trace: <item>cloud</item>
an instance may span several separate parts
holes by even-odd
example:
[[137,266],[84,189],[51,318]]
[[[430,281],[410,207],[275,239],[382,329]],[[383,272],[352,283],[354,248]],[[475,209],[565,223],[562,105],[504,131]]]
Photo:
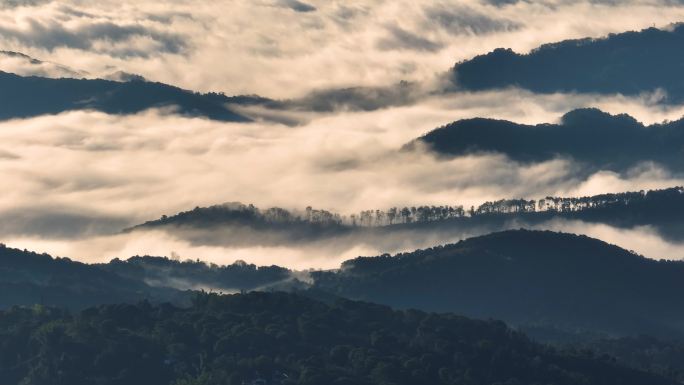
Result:
[[90,51],[103,51],[117,57],[148,56],[153,53],[161,52],[176,54],[183,52],[187,48],[185,42],[180,36],[164,32],[159,32],[141,25],[120,25],[110,22],[96,22],[83,24],[69,28],[56,21],[42,21],[30,18],[26,18],[21,26],[0,25],[0,33],[7,39],[15,40],[24,46],[41,48],[51,51],[57,48],[67,48]]
[[303,11],[311,8],[278,0],[253,1],[223,0],[209,3],[197,0],[185,0],[162,4],[151,0],[97,1],[67,0],[0,9],[0,43],[3,48],[24,53],[98,76],[105,76],[118,71],[140,74],[147,79],[164,82],[199,91],[223,91],[229,94],[259,94],[270,97],[292,99],[319,89],[362,87],[384,87],[405,80],[412,83],[429,82],[458,62],[501,46],[524,52],[544,43],[571,38],[593,37],[655,25],[662,26],[684,19],[684,7],[676,3],[661,1],[626,1],[608,5],[585,1],[520,2],[501,7],[475,0],[442,0],[433,2],[352,0],[347,2],[311,0],[304,3],[317,9],[311,12],[296,12],[288,4]]
[[70,78],[79,78],[88,76],[89,74],[54,63],[42,61],[20,53],[8,51],[0,51],[0,69],[5,72],[15,73],[24,76],[37,76],[55,78],[69,77]]
[[168,234],[105,236],[127,226],[192,208],[238,200],[265,208],[273,206],[301,209],[307,205],[348,214],[362,210],[428,204],[473,205],[500,198],[581,195],[684,185],[684,179],[649,164],[623,175],[601,171],[582,177],[575,163],[565,158],[529,164],[519,163],[500,155],[485,154],[443,160],[425,152],[406,153],[397,151],[404,143],[435,127],[456,119],[482,115],[533,123],[557,120],[569,106],[596,105],[609,110],[627,106],[645,121],[660,121],[683,111],[650,105],[641,99],[593,97],[582,95],[537,95],[511,90],[492,93],[466,93],[425,98],[413,103],[371,111],[287,112],[299,124],[289,125],[267,121],[232,123],[178,116],[165,111],[152,110],[134,115],[109,115],[88,110],[0,123],[0,151],[14,156],[0,157],[0,171],[7,186],[0,196],[0,240],[11,245],[92,261],[143,253],[167,254],[174,250],[184,255],[227,263],[237,259],[294,266],[331,266],[359,254],[374,255],[382,252],[407,250],[455,240],[458,236],[471,233],[401,234],[396,237],[342,238],[325,243],[251,247],[233,244],[202,244]]
[[[7,188],[0,195],[0,213],[7,213],[0,239],[9,244],[91,260],[142,253],[167,254],[175,250],[183,256],[226,262],[241,258],[264,264],[276,263],[293,266],[333,266],[345,257],[421,247],[452,240],[464,234],[425,235],[396,237],[353,244],[349,239],[307,247],[239,247],[227,245],[200,245],[166,234],[105,236],[120,224],[132,224],[190,208],[237,200],[264,206],[299,208],[305,205],[347,213],[365,209],[418,204],[475,204],[500,198],[587,194],[682,185],[682,178],[650,163],[642,164],[621,175],[604,170],[581,176],[576,163],[564,157],[529,163],[516,162],[500,154],[478,154],[444,160],[425,152],[397,153],[402,144],[434,128],[454,120],[482,116],[532,124],[556,121],[567,111],[579,107],[597,107],[612,113],[628,112],[646,124],[682,117],[684,110],[681,106],[662,106],[650,95],[621,96],[566,93],[539,95],[515,89],[435,95],[443,75],[456,62],[504,45],[524,53],[540,44],[569,38],[596,37],[655,24],[665,25],[684,18],[684,7],[671,1],[630,1],[601,4],[589,1],[523,1],[499,7],[476,0],[445,0],[436,2],[351,0],[294,2],[225,0],[213,2],[186,0],[162,3],[149,0],[62,1],[0,8],[0,44],[8,49],[103,77],[119,70],[199,91],[256,94],[292,100],[294,108],[278,111],[258,106],[242,107],[257,120],[248,124],[217,122],[154,110],[123,116],[84,111],[0,123],[0,173]],[[19,70],[20,62],[0,61],[0,68]],[[418,90],[396,91],[395,84],[419,85]]]
[[[665,240],[652,228],[645,226],[629,229],[622,229],[600,224],[592,224],[579,221],[555,220],[532,224],[516,221],[508,221],[492,226],[470,226],[466,228],[431,228],[427,231],[413,230],[398,231],[394,233],[364,235],[359,233],[315,242],[282,243],[278,245],[260,245],[255,241],[251,246],[244,243],[240,245],[230,244],[230,235],[222,240],[217,233],[217,238],[207,240],[203,243],[194,242],[184,234],[158,230],[123,234],[92,236],[67,240],[30,236],[4,237],[3,242],[12,247],[25,248],[94,263],[107,262],[114,258],[127,258],[134,255],[176,256],[182,259],[196,259],[219,264],[229,264],[241,259],[262,266],[278,265],[301,270],[314,268],[331,269],[338,268],[342,262],[360,256],[372,256],[390,253],[408,252],[442,244],[455,243],[460,240],[497,231],[525,228],[536,230],[551,230],[586,235],[636,252],[649,258],[680,260],[684,258],[684,244]],[[253,232],[252,237],[256,238],[260,235]]]
[[428,96],[430,90],[415,84],[410,84],[404,82],[393,86],[381,87],[355,87],[336,89],[315,90],[302,97],[285,101],[279,103],[282,108],[309,111],[329,112],[339,110],[360,110],[369,111],[394,106],[408,105]]
[[0,8],[10,8],[26,6],[35,6],[51,2],[53,0],[5,0],[0,3]]
[[428,22],[432,23],[436,22],[450,33],[455,35],[468,34],[480,35],[489,33],[514,30],[522,27],[519,23],[509,19],[493,17],[481,12],[468,7],[459,7],[440,5],[427,7],[425,11]]
[[15,209],[10,209],[0,212],[0,232],[4,237],[21,236],[32,236],[49,239],[53,238],[62,239],[90,237],[94,235],[111,234],[118,232],[122,227],[131,224],[124,218],[110,216],[104,213],[84,212],[80,207],[66,208],[48,206],[42,207],[36,205],[29,207],[23,207]]
[[377,47],[382,50],[395,50],[406,49],[410,50],[434,52],[439,50],[444,47],[441,43],[432,41],[419,35],[394,25],[387,26],[387,36],[377,41]]
[[289,8],[297,12],[303,13],[312,12],[316,11],[318,9],[314,6],[297,0],[280,0],[279,3],[281,6]]
[[21,157],[9,151],[4,150],[0,150],[0,159],[11,160],[19,159]]

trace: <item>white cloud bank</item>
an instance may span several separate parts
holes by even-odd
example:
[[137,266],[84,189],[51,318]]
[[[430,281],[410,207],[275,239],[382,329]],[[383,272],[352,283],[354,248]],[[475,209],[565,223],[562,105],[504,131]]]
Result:
[[[0,170],[5,188],[0,191],[0,240],[12,245],[93,261],[146,253],[167,255],[174,250],[186,257],[197,257],[224,263],[240,258],[263,264],[274,263],[298,267],[333,267],[342,259],[457,240],[462,234],[437,239],[423,238],[404,243],[329,248],[217,248],[190,245],[163,234],[111,235],[126,226],[182,210],[229,201],[298,208],[308,205],[348,213],[363,209],[422,204],[476,204],[492,199],[554,195],[586,195],[682,185],[683,179],[648,163],[623,176],[603,171],[584,178],[577,173],[577,164],[561,159],[534,165],[519,165],[497,155],[473,156],[441,161],[426,153],[396,153],[402,144],[434,128],[457,119],[479,116],[532,123],[557,121],[569,109],[593,106],[612,113],[628,112],[646,124],[684,116],[684,108],[656,105],[657,94],[636,98],[560,94],[540,95],[513,90],[421,98],[417,103],[368,112],[288,113],[286,119],[302,123],[292,126],[266,122],[235,124],[179,117],[160,110],[129,116],[115,116],[91,112],[77,112],[0,123]],[[431,83],[458,61],[502,46],[525,52],[542,43],[665,25],[684,20],[684,8],[679,2],[650,0],[613,2],[548,0],[541,2],[522,1],[497,7],[485,1],[465,0],[416,1],[362,0],[340,1],[225,0],[123,1],[9,1],[0,5],[0,48],[25,53],[48,62],[29,66],[20,56],[0,56],[0,70],[39,75],[72,76],[69,71],[83,71],[84,76],[104,76],[120,70],[199,91],[223,91],[229,94],[256,93],[274,97],[295,97],[314,89],[345,86],[387,86],[403,80]],[[670,245],[642,228],[635,233],[601,228],[564,225],[558,228],[590,233],[654,257],[683,255],[677,245]]]
[[[610,1],[522,1],[498,7],[486,1],[459,0],[411,1],[366,0],[256,1],[232,0],[208,1],[194,0],[154,1],[147,0],[61,1],[15,1],[0,9],[0,46],[101,76],[120,70],[191,89],[223,91],[229,94],[256,93],[274,97],[293,97],[314,89],[355,85],[380,86],[397,83],[401,80],[426,81],[447,70],[456,62],[503,46],[524,52],[544,43],[570,38],[597,37],[610,33],[660,26],[684,20],[684,7],[679,2],[650,0]],[[8,62],[6,69],[18,70]]]
[[573,162],[561,158],[538,164],[518,164],[498,155],[467,156],[449,160],[439,159],[428,153],[397,151],[403,144],[429,130],[453,120],[475,116],[488,116],[531,123],[556,120],[570,108],[591,105],[602,107],[633,105],[640,119],[649,122],[671,118],[682,111],[649,105],[644,99],[606,98],[570,95],[536,95],[514,91],[494,93],[460,94],[426,100],[417,104],[368,112],[346,112],[295,116],[306,121],[294,127],[270,122],[243,124],[182,117],[163,111],[152,111],[130,116],[117,116],[94,112],[76,112],[0,123],[0,174],[6,187],[0,194],[0,242],[90,261],[148,253],[168,255],[174,250],[185,256],[205,258],[226,263],[238,259],[302,267],[329,266],[359,253],[368,254],[404,250],[457,239],[453,237],[434,239],[421,238],[408,243],[361,245],[328,248],[244,249],[197,247],[159,236],[147,236],[137,239],[126,236],[107,237],[127,226],[183,210],[230,201],[253,203],[260,207],[302,208],[307,205],[348,214],[364,209],[386,208],[397,205],[450,204],[476,205],[484,201],[503,198],[581,195],[667,187],[684,184],[684,178],[647,163],[624,175],[607,172],[584,176]]

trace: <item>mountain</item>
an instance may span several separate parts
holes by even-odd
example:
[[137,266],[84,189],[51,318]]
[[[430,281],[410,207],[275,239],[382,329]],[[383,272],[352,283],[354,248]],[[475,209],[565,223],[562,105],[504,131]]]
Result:
[[296,291],[311,289],[325,297],[341,297],[373,302],[399,308],[414,308],[426,311],[451,312],[471,317],[500,319],[523,329],[544,340],[561,339],[556,336],[544,337],[544,333],[554,333],[571,339],[582,334],[608,337],[633,335],[643,333],[665,338],[684,338],[684,262],[650,260],[599,240],[569,234],[522,230],[513,230],[472,238],[457,243],[390,256],[361,257],[344,262],[340,269],[300,272],[275,266],[259,267],[241,262],[226,266],[209,265],[198,261],[179,261],[156,257],[135,257],[125,261],[116,259],[107,264],[89,265],[8,248],[0,250],[0,285],[4,289],[0,298],[0,307],[41,303],[78,309],[99,303],[132,302],[145,298],[155,301],[170,301],[181,303],[187,298],[186,290],[204,290],[222,292],[287,290]]
[[0,244],[0,309],[7,308],[16,305],[25,305],[42,304],[77,309],[101,304],[129,302],[134,303],[144,299],[155,301],[183,301],[185,294],[169,287],[153,287],[146,284],[141,280],[131,279],[106,271],[95,266],[69,260],[68,258],[54,258],[46,254],[41,254],[10,248]]
[[609,94],[637,95],[662,89],[667,93],[664,102],[679,103],[684,99],[684,83],[679,75],[684,69],[684,52],[680,49],[684,41],[684,24],[677,24],[664,29],[653,28],[610,35],[604,38],[572,40],[543,45],[527,54],[520,54],[508,49],[499,48],[487,54],[456,64],[452,72],[452,79],[459,89],[481,90],[519,87],[542,93],[567,92],[579,92]]
[[16,306],[31,306],[36,304],[77,310],[101,304],[126,303],[136,303],[142,300],[187,304],[191,291],[212,291],[226,293],[259,290],[296,290],[307,289],[308,285],[302,282],[308,278],[307,273],[294,271],[278,266],[257,266],[240,261],[224,266],[189,260],[181,261],[162,257],[134,256],[124,261],[117,258],[107,263],[89,264],[73,261],[67,258],[56,258],[49,255],[11,248],[0,243],[0,310]]
[[345,262],[339,271],[312,272],[316,288],[344,297],[374,302],[400,308],[415,308],[428,311],[452,312],[472,317],[501,319],[514,325],[530,325],[574,332],[586,331],[614,336],[644,333],[665,337],[684,336],[684,262],[650,260],[617,247],[589,237],[559,233],[519,230],[496,233],[473,238],[454,244],[391,256],[362,257]]
[[459,156],[476,153],[498,153],[520,162],[542,162],[558,157],[571,158],[587,167],[589,171],[600,170],[609,170],[623,172],[643,162],[655,162],[674,171],[684,171],[684,120],[646,126],[626,114],[612,115],[596,109],[579,109],[566,113],[558,124],[525,125],[507,121],[480,118],[460,120],[436,129],[406,145],[404,149],[409,150],[423,143],[434,152],[447,156]]
[[293,294],[277,293],[252,293],[244,295],[223,296],[202,294],[195,297],[192,306],[185,308],[151,304],[98,306],[73,315],[45,307],[17,308],[0,313],[0,382],[8,384],[49,384],[54,385],[109,384],[282,384],[369,384],[511,384],[664,385],[673,383],[659,376],[621,367],[607,359],[598,359],[585,355],[564,353],[536,344],[497,321],[478,321],[447,314],[430,314],[418,311],[395,311],[383,306],[343,300],[327,304]]
[[225,121],[245,122],[249,119],[231,110],[227,105],[232,102],[240,102],[241,98],[235,99],[219,94],[200,94],[161,83],[142,81],[129,81],[123,82],[98,79],[74,79],[64,78],[56,79],[33,76],[22,76],[0,71],[0,103],[3,107],[0,113],[0,120],[30,117],[47,114],[54,114],[75,110],[94,110],[112,114],[128,114],[137,113],[151,108],[174,107],[181,114]]

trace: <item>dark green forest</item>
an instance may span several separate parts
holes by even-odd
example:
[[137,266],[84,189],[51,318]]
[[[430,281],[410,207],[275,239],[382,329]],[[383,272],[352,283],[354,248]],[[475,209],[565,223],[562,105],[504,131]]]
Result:
[[192,116],[197,116],[224,121],[248,121],[249,119],[230,110],[225,104],[232,103],[239,104],[252,102],[252,98],[246,97],[231,98],[220,94],[200,94],[161,83],[142,81],[121,82],[98,79],[73,79],[67,78],[55,79],[32,76],[26,77],[0,71],[0,103],[3,107],[0,111],[0,120],[37,116],[75,110],[95,110],[112,114],[128,114],[137,113],[151,108],[172,107],[182,114]]
[[457,234],[469,229],[484,228],[492,232],[506,229],[510,221],[524,227],[539,225],[554,219],[578,220],[590,223],[601,223],[621,228],[632,228],[638,226],[650,226],[662,237],[675,242],[684,241],[684,230],[681,219],[684,214],[684,187],[674,187],[667,189],[604,194],[580,197],[547,197],[540,199],[503,199],[468,208],[461,205],[393,207],[385,210],[374,209],[362,211],[348,216],[309,207],[300,212],[286,210],[281,208],[260,209],[252,205],[234,203],[204,207],[166,216],[123,230],[127,232],[155,229],[162,229],[199,244],[211,244],[217,242],[229,242],[234,245],[278,245],[329,239],[346,236],[370,243],[374,240],[405,232],[421,231],[431,233]]
[[188,308],[150,304],[98,306],[74,314],[46,307],[13,308],[0,313],[0,382],[4,384],[60,385],[101,384],[189,385],[216,384],[476,384],[498,385],[549,384],[567,385],[586,384],[655,385],[672,383],[664,378],[619,366],[610,357],[596,358],[586,354],[565,352],[536,344],[497,321],[478,321],[447,314],[440,315],[414,311],[395,311],[383,306],[345,300],[327,304],[293,294],[277,293],[252,293],[228,296],[197,294]]
[[166,287],[153,287],[146,284],[143,280],[133,279],[90,265],[64,258],[54,258],[50,255],[15,249],[0,244],[0,309],[18,305],[42,304],[77,309],[105,303],[134,302],[144,299],[163,301],[183,301],[184,294],[174,289]]
[[668,121],[646,126],[627,114],[612,115],[594,108],[572,110],[565,114],[558,123],[523,124],[502,120],[479,118],[459,120],[433,130],[404,146],[404,150],[414,149],[418,143],[424,144],[438,155],[451,157],[472,154],[502,154],[515,161],[527,164],[561,158],[572,159],[582,166],[581,175],[606,170],[623,173],[641,163],[649,161],[676,172],[681,172],[684,161],[684,120]]
[[493,51],[456,64],[452,72],[452,78],[456,87],[471,90],[479,90],[512,87],[519,87],[542,93],[565,92],[576,92],[635,95],[660,89],[666,90],[666,103],[680,103],[684,97],[684,85],[680,76],[683,59],[680,47],[684,41],[684,27],[681,23],[662,29],[652,28],[615,34],[596,39],[589,38],[545,44],[526,54],[519,54],[509,49],[500,48]]
[[501,319],[515,326],[529,329],[532,335],[543,340],[574,340],[586,335],[613,337],[648,334],[665,338],[684,338],[684,312],[680,293],[684,292],[684,262],[651,260],[607,243],[583,236],[550,232],[515,230],[472,238],[458,243],[389,256],[360,257],[343,263],[340,269],[319,271],[296,271],[276,266],[259,267],[239,261],[230,265],[222,266],[196,261],[145,256],[122,260],[116,259],[106,264],[90,265],[9,248],[0,248],[0,285],[7,290],[0,291],[0,306],[44,304],[77,310],[103,303],[134,303],[144,298],[152,303],[169,302],[186,305],[193,289],[227,293],[256,290],[269,291],[281,290],[300,292],[312,289],[328,296],[365,300],[404,309],[413,308],[429,311],[450,312],[472,317]]
[[[684,179],[684,118],[669,120],[684,104],[684,23],[542,45],[524,54],[502,47],[437,71],[434,66],[455,48],[457,57],[498,40],[523,48],[542,43],[545,36],[594,36],[632,21],[615,0],[543,1],[418,2],[405,12],[363,3],[279,0],[250,4],[108,4],[98,11],[75,1],[14,0],[0,6],[1,55],[0,114],[10,145],[0,144],[0,169],[8,175],[1,206],[7,225],[0,242],[57,250],[128,250],[145,242],[199,255],[121,255],[106,263],[83,263],[69,258],[0,245],[0,385],[684,385],[684,261],[681,255],[662,255],[659,261],[588,236],[540,230],[592,226],[586,233],[648,234],[667,252],[677,253],[684,241],[684,187],[572,197],[541,196],[585,183],[603,192],[615,187],[597,176],[613,177],[638,189]],[[357,211],[359,202],[382,202],[396,207],[372,207],[353,213],[338,213],[329,208],[286,209],[233,202],[175,212],[143,222],[161,207],[195,206],[218,197],[276,203],[320,202]],[[190,118],[203,124],[151,132],[142,121],[121,133],[100,128],[100,117],[123,117],[157,109],[163,116]],[[260,266],[240,260],[222,266],[200,258],[253,258],[254,247],[283,266],[329,262],[358,250],[373,250],[330,269],[298,270],[277,265]],[[630,11],[645,9],[640,26],[675,19],[674,0],[631,5]],[[270,92],[284,99],[191,90],[149,80],[156,77],[197,89]],[[458,202],[460,191],[491,193],[497,187],[501,198],[472,206]],[[582,12],[603,12],[617,19],[601,25],[582,25]],[[528,197],[505,196],[508,186],[540,175],[542,182],[511,191],[531,191]],[[530,121],[550,113],[559,117],[551,123],[523,124],[491,117]],[[62,121],[48,116],[72,111],[99,112]],[[631,115],[606,113],[590,104],[626,107]],[[309,79],[291,66],[311,65]],[[213,14],[214,6],[246,17]],[[48,61],[65,59],[83,71]],[[519,16],[520,9],[534,11],[530,19]],[[46,57],[46,62],[6,48]],[[556,25],[550,16],[572,18]],[[650,256],[654,247],[634,246]],[[455,158],[473,158],[452,168]],[[253,21],[270,28],[251,30]],[[333,174],[334,190],[324,185]]]
[[651,260],[598,240],[569,234],[520,230],[502,232],[469,239],[458,243],[390,256],[362,257],[344,262],[340,271],[312,272],[316,288],[344,297],[365,300],[401,308],[418,308],[431,311],[452,312],[473,317],[501,319],[514,325],[546,327],[568,332],[590,332],[610,336],[621,336],[644,333],[665,337],[684,338],[684,309],[681,294],[684,290],[684,262]]

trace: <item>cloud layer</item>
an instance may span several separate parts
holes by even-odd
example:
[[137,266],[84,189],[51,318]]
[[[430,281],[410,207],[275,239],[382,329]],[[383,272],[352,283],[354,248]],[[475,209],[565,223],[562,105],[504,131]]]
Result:
[[[0,9],[0,43],[4,50],[22,52],[54,64],[26,64],[26,57],[0,57],[0,70],[54,76],[105,76],[121,71],[199,91],[219,91],[295,99],[291,110],[271,110],[258,106],[243,106],[239,112],[257,120],[249,124],[216,122],[155,110],[124,116],[82,111],[0,123],[0,173],[7,188],[0,195],[0,240],[14,245],[93,261],[144,253],[171,254],[228,262],[238,259],[300,267],[331,267],[347,257],[416,248],[453,240],[469,234],[397,238],[374,244],[263,248],[238,248],[189,244],[166,234],[113,235],[124,227],[193,207],[233,201],[300,209],[306,205],[347,213],[399,205],[475,204],[499,198],[583,195],[684,185],[684,178],[647,162],[620,174],[600,169],[583,176],[573,160],[560,158],[521,164],[502,155],[482,154],[440,159],[425,151],[397,152],[407,142],[450,121],[481,116],[532,124],[558,121],[565,112],[578,107],[597,107],[612,114],[627,112],[646,124],[681,118],[683,107],[658,105],[658,92],[630,97],[563,94],[536,95],[518,90],[431,96],[454,63],[501,46],[525,52],[543,43],[570,38],[592,37],[684,20],[684,8],[678,2],[653,0],[614,2],[549,0],[542,2],[494,2],[470,0],[411,1],[235,0],[215,1],[183,0],[171,1],[6,1]],[[679,246],[666,244],[643,228],[634,233],[563,224],[558,227],[582,230],[627,243],[645,236],[649,256],[679,253]],[[337,87],[352,87],[342,91],[324,91]]]
[[0,8],[0,45],[5,49],[23,52],[37,58],[62,64],[94,76],[103,76],[119,70],[143,75],[147,78],[201,91],[223,91],[229,94],[256,93],[273,97],[295,97],[313,89],[355,86],[383,86],[404,81],[427,81],[448,70],[454,63],[499,47],[509,47],[524,53],[542,43],[570,38],[597,37],[613,32],[645,28],[654,24],[664,26],[684,19],[684,8],[678,2],[649,0],[613,2],[551,0],[542,2],[493,2],[470,0],[443,0],[427,2],[371,0],[335,1],[263,0],[255,1],[223,0],[209,3],[197,0],[180,0],[171,2],[141,1],[13,1]]
[[295,125],[259,121],[251,123],[229,123],[182,117],[160,110],[125,116],[82,111],[0,123],[0,172],[8,188],[0,196],[0,240],[17,246],[90,260],[104,260],[141,253],[169,254],[176,249],[184,255],[228,262],[241,258],[251,261],[301,267],[330,266],[357,253],[371,255],[452,240],[453,236],[437,239],[422,236],[397,243],[393,239],[371,245],[315,245],[300,248],[252,249],[190,245],[167,235],[137,238],[109,237],[122,228],[178,211],[230,201],[250,202],[264,208],[272,206],[301,209],[307,205],[348,214],[359,210],[408,205],[479,204],[486,200],[516,197],[568,196],[658,188],[684,184],[684,178],[646,163],[622,175],[602,170],[585,177],[578,173],[576,164],[564,158],[522,165],[501,155],[471,155],[444,160],[422,151],[409,153],[398,151],[404,143],[448,121],[482,115],[533,123],[558,120],[566,110],[591,104],[610,111],[629,105],[640,119],[649,123],[682,114],[680,110],[649,105],[646,99],[607,98],[571,95],[537,96],[517,91],[467,94],[431,98],[410,105],[365,112],[288,113]]

